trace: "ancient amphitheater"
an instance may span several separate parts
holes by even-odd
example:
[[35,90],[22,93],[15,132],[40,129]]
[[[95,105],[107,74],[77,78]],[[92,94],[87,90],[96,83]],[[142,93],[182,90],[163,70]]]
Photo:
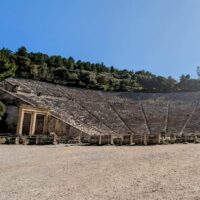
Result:
[[[127,144],[156,144],[170,137],[174,142],[180,140],[184,142],[186,139],[196,141],[200,134],[200,107],[199,103],[200,97],[200,92],[170,93],[144,93],[122,92],[107,92],[84,89],[80,89],[53,84],[44,82],[22,79],[14,79],[10,78],[1,84],[1,99],[8,104],[8,111],[10,105],[17,101],[18,108],[22,105],[28,105],[33,108],[42,109],[48,109],[49,114],[61,122],[63,124],[56,123],[45,125],[46,127],[46,134],[54,132],[59,136],[66,136],[75,137],[79,136],[83,138],[89,137],[91,143],[104,144],[113,142],[112,137],[116,138],[115,142]],[[21,123],[21,133],[16,121],[16,126],[17,134],[23,134],[23,128],[26,124]],[[70,132],[68,127],[72,127],[74,131]],[[29,135],[35,135],[35,130]],[[31,116],[29,122],[31,125]],[[117,140],[121,137],[121,141]]]
[[0,200],[48,199],[90,200],[150,200],[172,200],[177,199],[198,200],[200,195],[200,172],[199,168],[200,144],[190,144],[157,145],[141,146],[137,145],[183,143],[199,143],[200,137],[200,92],[151,94],[124,92],[117,93],[74,88],[36,81],[21,79],[8,79],[0,84],[0,100],[6,104],[7,112],[3,120],[8,126],[4,127],[0,123],[0,144],[44,144],[67,143],[88,143],[84,144],[36,145],[0,145],[0,155],[1,159],[0,170]]

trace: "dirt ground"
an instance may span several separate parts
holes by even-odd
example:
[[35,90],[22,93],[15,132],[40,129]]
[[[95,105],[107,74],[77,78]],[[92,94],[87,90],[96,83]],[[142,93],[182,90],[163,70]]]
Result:
[[180,145],[146,146],[123,146],[119,147],[109,146],[96,147],[92,146],[74,146],[66,147],[65,145],[47,146],[8,146],[0,145],[0,200],[75,200],[135,200],[145,199],[152,200],[156,199],[163,200],[189,199],[200,200],[200,144],[178,144]]

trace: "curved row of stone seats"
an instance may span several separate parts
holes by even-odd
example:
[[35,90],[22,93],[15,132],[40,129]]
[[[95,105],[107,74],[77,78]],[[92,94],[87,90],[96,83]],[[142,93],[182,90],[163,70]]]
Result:
[[103,92],[99,91],[85,90],[85,94],[82,90],[81,94],[83,98],[79,101],[83,104],[85,108],[95,115],[103,122],[108,126],[116,133],[125,134],[129,134],[133,133],[131,129],[128,128],[126,124],[123,120],[118,112],[110,105],[110,101],[120,101],[118,100],[124,101],[119,97],[115,96],[116,93],[112,92]]
[[167,132],[169,135],[173,133],[174,134],[181,134],[182,131],[190,116],[194,109],[195,105],[196,104],[191,103],[189,104],[179,102],[181,103],[175,103],[170,103],[169,116],[168,123]]
[[110,102],[112,105],[116,110],[118,112],[122,119],[126,124],[132,131],[133,134],[146,134],[148,133],[145,121],[142,113],[142,109],[140,103],[136,102],[131,102],[121,101],[119,102]]
[[119,117],[118,115],[107,102],[92,102],[94,103],[88,102],[81,102],[83,103],[85,108],[94,115],[101,121],[105,124],[116,133],[123,134],[129,134],[131,133],[129,129],[127,128],[123,122]]
[[[158,94],[141,94],[125,93],[121,93],[122,96],[122,94],[126,94],[125,98],[129,98],[129,101],[133,100],[138,102],[138,95],[143,96],[143,98],[141,96],[139,99],[143,99],[139,102],[147,102],[146,104],[149,109],[144,109],[147,117],[147,121],[151,131],[151,133],[158,133],[163,131],[167,128],[166,132],[167,130],[169,133],[180,133],[188,119],[194,107],[194,103],[191,105],[191,101],[194,102],[196,102],[199,96],[199,93],[196,93],[195,97],[191,100],[191,95],[188,99],[188,95],[184,93]],[[167,104],[171,103],[171,107],[169,115],[169,122],[167,122],[167,115],[168,111]],[[121,112],[125,109],[121,108],[119,109]],[[160,106],[157,102],[161,102]],[[196,126],[196,130],[198,126],[196,122]],[[174,107],[174,103],[175,101],[176,105]],[[157,100],[152,100],[152,98],[156,99]],[[187,100],[190,104],[188,105]],[[126,113],[125,115],[129,112],[124,112]],[[125,119],[126,121],[127,123],[127,119]],[[195,131],[193,130],[191,129],[191,131]],[[145,101],[143,100],[146,99]]]
[[200,96],[200,92],[180,92],[176,93],[169,93],[165,94],[165,101],[169,101],[173,103],[177,102],[188,103],[188,104],[193,102],[194,103],[199,102]]
[[[75,102],[76,101],[71,100],[67,101],[63,101],[62,104],[60,102],[58,106],[61,112],[64,111],[64,113],[66,113],[66,109],[67,107],[67,112],[72,115],[74,119],[82,122],[87,125],[90,125],[90,129],[93,128],[94,128],[100,132],[106,134],[112,134],[113,132],[100,121],[92,115],[84,108],[80,105]],[[56,100],[52,101],[55,102],[55,101]]]
[[[85,89],[81,89],[70,87],[63,86],[55,84],[43,82],[27,79],[13,79],[11,78],[7,80],[13,84],[14,84],[18,85],[26,90],[27,89],[33,90],[37,93],[41,93],[45,95],[60,96],[66,95],[64,94],[68,92],[76,96],[80,91],[85,94],[87,94],[94,97],[94,100],[99,98],[100,95],[107,96],[109,96],[113,98],[121,98],[130,99],[134,101],[140,99],[141,101],[146,100],[151,100],[174,101],[180,101],[189,102],[193,101],[194,102],[199,101],[200,96],[200,92],[190,92],[184,93],[186,92],[166,93],[141,93],[123,92],[117,93],[119,92],[108,92],[96,91]],[[58,93],[59,90],[63,92],[64,93]],[[83,94],[81,96],[83,99]],[[79,96],[76,97],[79,98]]]
[[[110,97],[114,97],[115,102],[117,99],[119,102],[119,97],[115,98],[115,96],[113,96],[113,93],[99,92],[93,91],[89,91],[91,92],[86,93],[84,100],[82,103],[86,109],[87,109],[95,115],[103,122],[109,127],[116,133],[125,134],[131,134],[132,132],[126,125],[126,124],[123,120],[119,114],[113,107],[110,103],[109,100],[114,99]],[[95,99],[94,97],[95,95]]]
[[77,125],[78,127],[78,128],[87,133],[101,133],[101,131],[106,131],[104,126],[99,122],[79,105],[75,103],[75,102],[71,100],[67,101],[56,100],[54,99],[53,101],[49,99],[45,98],[43,99],[44,105],[48,105],[50,109],[54,111],[64,120],[68,123],[76,127]]
[[191,118],[188,122],[183,132],[183,134],[188,135],[190,135],[194,133],[198,135],[200,135],[200,105],[198,105],[194,111],[194,112],[191,117]]
[[48,95],[49,93],[44,87],[44,83],[32,80],[20,79],[18,81],[18,85],[20,86],[22,93],[23,91],[26,92],[29,90],[32,93],[38,94],[42,93]]
[[35,81],[31,80],[32,81],[24,81],[24,85],[25,83],[27,87],[31,88],[34,92],[36,94],[40,95],[55,96],[63,96],[62,92],[61,94],[57,93],[59,92],[57,89],[57,85],[55,84],[48,83]]
[[165,133],[166,131],[167,126],[168,112],[168,104],[164,102],[154,102],[148,101],[150,102],[143,102],[142,105],[144,109],[144,112],[146,117],[147,123],[149,127],[150,131],[150,133],[155,134],[159,134],[164,131]]
[[37,95],[55,96],[60,97],[58,96],[63,96],[63,93],[59,93],[59,91],[57,85],[55,84],[43,82],[33,80],[19,79],[11,79],[11,81],[14,85],[14,83],[20,86],[20,90],[21,92],[25,92],[30,91],[28,92],[33,93]]
[[116,97],[125,99],[131,101],[138,101],[139,99],[139,94],[138,93],[126,92],[120,92],[115,94]]
[[68,87],[66,91],[66,87],[62,87],[64,93],[65,92],[66,92],[72,97],[78,101],[84,102],[85,101],[89,101],[91,100],[95,102],[97,101],[98,102],[103,100],[101,94],[100,94],[101,92],[100,91],[96,91],[85,89],[69,88]]
[[[114,92],[105,92],[105,96],[107,96],[112,99],[114,100],[115,99],[117,100],[121,98],[133,101],[152,101],[177,102],[183,102],[188,103],[195,102],[193,103],[199,102],[200,96],[200,92],[187,92],[161,93],[142,93],[124,92],[118,92],[120,93]],[[104,92],[101,93],[104,94]]]
[[24,101],[29,103],[29,104],[37,106],[38,104],[40,106],[41,105],[45,107],[45,108],[49,106],[46,106],[41,104],[41,100],[36,96],[35,95],[31,95],[25,94],[27,95],[21,94],[20,93],[15,96],[17,96],[21,99],[24,100]]
[[81,92],[77,92],[77,89],[71,88],[70,87],[67,91],[70,95],[74,99],[86,110],[90,113],[102,123],[106,126],[112,130],[107,130],[107,134],[110,134],[110,132],[115,133],[119,133],[124,134],[131,133],[124,124],[121,120],[118,115],[112,108],[105,100],[105,98],[97,91],[93,91],[85,90],[85,94],[82,90]]
[[124,100],[120,95],[120,93],[114,92],[102,92],[101,94],[103,98],[107,101],[112,102],[117,102],[124,101]]
[[199,102],[200,96],[200,92],[185,92],[161,93],[136,93],[126,92],[122,92],[117,95],[120,96],[123,98],[129,99],[135,101],[139,100],[142,101],[147,101],[151,100],[158,101],[175,102],[183,102],[188,103],[195,102]]
[[[67,93],[68,87],[63,86],[55,84],[49,83],[44,83],[44,86],[46,90],[51,91],[51,94],[48,96],[59,97],[69,97],[69,95]],[[62,89],[65,88],[65,90]]]
[[125,92],[121,92],[117,95],[120,96],[120,97],[128,100],[137,101],[158,101],[161,95],[162,97],[163,95],[164,94],[156,93],[141,93]]
[[[68,87],[60,85],[50,83],[42,82],[35,81],[31,80],[28,82],[27,83],[25,79],[24,81],[27,87],[32,88],[35,93],[36,94],[40,93],[42,95],[57,97],[67,97],[71,96],[75,98],[73,99],[84,99],[84,94],[85,94],[89,94],[88,95],[93,92],[92,91],[85,89],[80,89],[71,87]],[[90,94],[95,98],[98,94],[98,91],[94,91],[94,94]],[[83,90],[84,90],[86,92],[84,93]],[[87,99],[87,95],[86,96]],[[21,83],[21,80],[20,81]],[[23,83],[23,80],[22,81]]]

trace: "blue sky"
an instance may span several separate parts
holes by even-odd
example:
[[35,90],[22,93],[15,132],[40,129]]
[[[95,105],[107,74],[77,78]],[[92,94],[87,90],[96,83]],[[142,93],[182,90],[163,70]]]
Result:
[[19,47],[23,45],[30,51],[43,52],[52,55],[61,55],[67,57],[71,56],[78,60],[97,62],[102,62],[109,66],[114,66],[121,69],[125,68],[133,71],[144,69],[159,75],[167,76],[171,75],[178,79],[181,74],[191,74],[195,79],[196,75],[196,66],[200,65],[200,0],[0,0],[0,48],[5,47],[9,48],[14,51]]

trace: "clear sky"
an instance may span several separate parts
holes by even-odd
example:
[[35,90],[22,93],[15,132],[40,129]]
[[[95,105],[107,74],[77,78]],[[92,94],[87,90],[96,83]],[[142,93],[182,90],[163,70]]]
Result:
[[9,48],[14,51],[19,47],[23,45],[30,51],[38,51],[52,55],[61,55],[67,57],[71,56],[78,60],[94,62],[102,62],[108,66],[112,65],[121,69],[125,68],[133,71],[144,69],[159,75],[178,77],[183,73],[185,74],[190,73],[192,77],[196,77],[196,66],[200,65],[200,0],[0,0],[0,48],[5,47]]

